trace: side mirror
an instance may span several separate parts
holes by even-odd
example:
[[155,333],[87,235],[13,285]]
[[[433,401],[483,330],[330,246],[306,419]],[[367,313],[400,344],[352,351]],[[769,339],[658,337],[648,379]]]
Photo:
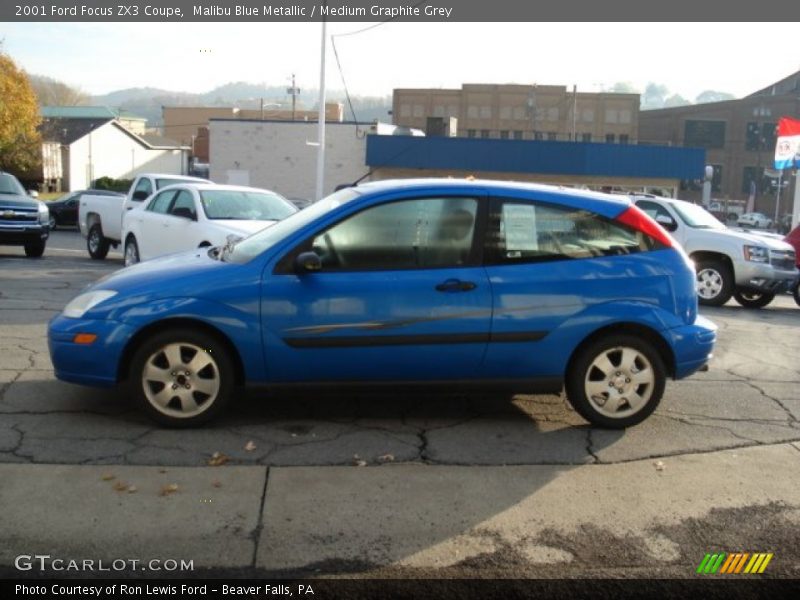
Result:
[[672,232],[676,231],[677,227],[676,221],[672,217],[665,215],[657,215],[655,221],[664,227],[667,231]]
[[303,252],[298,255],[295,260],[295,269],[299,274],[320,271],[322,268],[322,262],[319,256],[313,252]]
[[138,202],[142,201],[148,197],[149,195],[146,191],[142,190],[138,190],[134,192],[133,193],[131,199]]
[[189,207],[178,207],[173,210],[171,214],[174,216],[181,217],[192,221],[196,221],[196,216]]

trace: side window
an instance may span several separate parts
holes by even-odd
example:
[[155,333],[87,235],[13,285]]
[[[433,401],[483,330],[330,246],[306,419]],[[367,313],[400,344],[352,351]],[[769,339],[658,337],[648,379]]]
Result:
[[186,190],[179,190],[169,211],[172,215],[180,217],[196,219],[196,212],[194,199],[191,193]]
[[149,179],[145,178],[141,178],[137,184],[132,195],[132,200],[136,201],[140,201],[147,197],[148,197],[153,193],[152,185]]
[[146,209],[148,211],[161,214],[167,214],[171,202],[176,194],[176,190],[167,190],[169,191],[162,192],[156,195],[150,202]]
[[474,263],[473,242],[479,201],[474,198],[427,198],[400,201],[369,208],[348,218],[316,236],[305,246],[321,256],[324,270],[387,270],[454,267]]
[[540,203],[501,200],[493,202],[489,217],[489,229],[487,235],[487,262],[499,264],[575,259],[633,253],[649,249],[651,245],[651,239],[622,225],[590,212]]
[[664,216],[673,219],[666,208],[655,202],[644,200],[636,201],[636,206],[655,220],[659,216]]

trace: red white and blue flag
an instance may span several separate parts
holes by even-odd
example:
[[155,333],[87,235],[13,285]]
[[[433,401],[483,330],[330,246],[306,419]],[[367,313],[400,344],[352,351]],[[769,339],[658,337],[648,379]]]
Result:
[[800,158],[800,125],[800,120],[785,117],[781,117],[778,126],[778,135],[775,152],[775,169],[783,169],[793,167]]

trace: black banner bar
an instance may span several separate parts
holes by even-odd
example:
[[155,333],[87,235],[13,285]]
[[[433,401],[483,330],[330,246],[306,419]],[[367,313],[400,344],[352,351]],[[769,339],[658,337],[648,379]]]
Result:
[[[4,0],[0,5],[0,19],[4,21],[37,22],[310,22],[323,20],[349,22],[377,22],[389,20],[412,22],[643,22],[741,22],[796,21],[800,13],[799,5],[794,0],[762,0],[758,2],[697,2],[693,0],[674,0],[658,2],[635,0],[586,0],[531,2],[516,0],[399,0],[395,1],[337,0],[311,2],[307,0],[218,0],[79,0]],[[646,32],[632,30],[629,34],[633,48],[641,48],[649,44],[688,43],[677,36],[672,40],[648,39]],[[601,43],[605,32],[600,31],[594,40],[565,40],[565,44],[580,44],[590,51],[592,44]]]

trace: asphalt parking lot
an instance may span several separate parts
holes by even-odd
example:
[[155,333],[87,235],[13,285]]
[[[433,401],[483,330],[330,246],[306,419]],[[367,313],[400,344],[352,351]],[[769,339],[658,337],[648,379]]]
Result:
[[[55,381],[47,352],[46,323],[81,287],[122,266],[121,255],[113,250],[106,261],[90,261],[75,230],[54,231],[43,259],[26,259],[21,249],[0,246],[0,463],[126,467],[204,467],[223,456],[226,469],[245,467],[323,467],[345,482],[355,466],[379,479],[387,477],[389,464],[439,480],[446,467],[553,469],[555,474],[591,465],[598,487],[610,486],[619,472],[641,472],[643,477],[660,477],[674,465],[704,455],[725,456],[732,474],[738,457],[752,457],[747,469],[800,490],[797,468],[785,470],[800,454],[800,310],[788,294],[762,310],[751,311],[734,304],[700,311],[720,326],[718,346],[710,370],[679,382],[669,382],[660,407],[645,423],[620,433],[591,428],[557,395],[519,396],[464,394],[269,395],[258,391],[245,392],[225,417],[205,428],[185,431],[160,429],[135,410],[119,390],[94,390]],[[741,499],[735,486],[726,488],[719,500],[659,535],[679,547],[698,542],[692,531],[706,531],[711,541],[749,514],[749,524],[733,528],[746,538],[756,525],[773,529],[773,547],[800,552],[796,523],[800,520],[800,502],[775,501],[779,496],[741,485]],[[443,562],[444,567],[501,576],[511,563],[520,575],[549,562],[542,560],[521,564],[518,551],[508,564],[509,545],[488,534],[460,542],[461,557],[482,556],[485,563]],[[548,545],[596,566],[604,545],[620,553],[607,568],[640,568],[625,541],[598,530],[594,548],[581,550],[581,532],[549,532]],[[289,553],[257,565],[278,570],[324,563],[330,571],[383,569],[396,562],[398,552],[386,551],[387,558],[370,562],[351,548],[342,554],[299,558]],[[423,544],[427,550],[481,525],[481,514],[470,514],[457,535],[450,529]],[[433,568],[435,559],[412,562],[421,550],[414,544],[399,553],[408,560],[401,568]],[[261,523],[276,535],[292,531],[287,521]],[[690,503],[692,489],[667,491],[678,501]],[[723,487],[728,471],[710,472],[708,481]],[[308,507],[311,521],[317,518],[320,531],[325,529],[325,516]],[[529,489],[522,489],[504,508],[523,503]],[[777,572],[797,575],[797,560]],[[783,461],[764,458],[772,450],[786,453]],[[620,520],[647,523],[643,515],[630,515]],[[361,536],[359,543],[375,548],[375,539]],[[330,560],[345,557],[351,562],[331,564]],[[556,551],[551,562],[563,562]],[[299,495],[292,502],[306,502]]]

